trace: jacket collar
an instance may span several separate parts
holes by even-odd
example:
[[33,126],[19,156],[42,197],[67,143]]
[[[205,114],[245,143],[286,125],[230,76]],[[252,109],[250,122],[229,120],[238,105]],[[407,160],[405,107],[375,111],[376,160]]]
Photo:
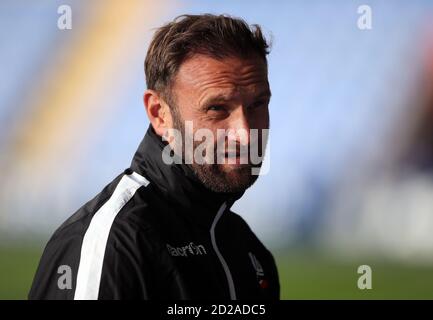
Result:
[[219,208],[225,203],[228,209],[237,200],[242,196],[244,192],[234,193],[219,193],[211,191],[202,184],[188,165],[184,164],[165,164],[162,159],[162,151],[167,146],[167,142],[163,141],[161,137],[155,133],[154,128],[150,125],[133,158],[131,165],[131,169],[141,175],[146,177],[163,195],[167,200],[181,207],[182,211],[190,213],[193,217],[209,226],[212,222]]

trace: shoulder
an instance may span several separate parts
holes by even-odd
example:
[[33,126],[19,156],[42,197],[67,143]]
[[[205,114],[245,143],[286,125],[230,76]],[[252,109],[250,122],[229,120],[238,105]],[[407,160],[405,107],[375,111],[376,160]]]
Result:
[[230,211],[230,214],[233,221],[232,223],[235,223],[236,227],[242,231],[248,233],[253,240],[261,242],[258,238],[255,233],[251,228],[244,218],[238,214],[232,211]]
[[[89,201],[79,209],[56,230],[48,242],[45,248],[35,276],[34,282],[30,297],[61,298],[71,298],[72,291],[57,290],[58,268],[66,265],[73,273],[73,288],[78,280],[82,279],[82,275],[92,274],[91,270],[99,270],[99,276],[104,262],[121,261],[127,264],[125,257],[133,258],[152,254],[150,238],[156,234],[148,220],[141,218],[147,216],[155,216],[147,201],[150,196],[145,189],[148,183],[146,179],[138,175],[121,173],[111,182],[95,197]],[[134,256],[128,256],[129,252],[133,252]],[[145,255],[142,250],[146,250]]]
[[238,214],[232,211],[230,211],[231,216],[236,227],[239,231],[241,233],[245,234],[251,246],[252,246],[269,256],[273,261],[273,256],[272,254],[263,243],[256,234],[251,228],[244,218]]
[[81,250],[85,250],[85,245],[95,245],[100,242],[106,245],[114,245],[120,242],[125,244],[127,240],[133,246],[136,240],[155,233],[153,231],[156,227],[156,219],[157,215],[154,208],[150,205],[152,196],[151,188],[147,188],[149,181],[145,178],[133,172],[128,174],[123,173],[119,175],[111,182],[96,196],[85,204],[63,223],[54,233],[48,242],[46,251],[51,251],[60,249],[65,250],[70,250],[78,246]]
[[143,177],[136,174],[126,174],[122,173],[107,185],[93,198],[82,206],[59,227],[54,233],[49,242],[57,241],[62,238],[83,235],[94,225],[98,225],[111,226],[116,221],[118,221],[117,217],[122,217],[123,222],[129,222],[134,226],[134,218],[137,212],[149,211],[148,200],[149,196],[145,189],[149,182]]

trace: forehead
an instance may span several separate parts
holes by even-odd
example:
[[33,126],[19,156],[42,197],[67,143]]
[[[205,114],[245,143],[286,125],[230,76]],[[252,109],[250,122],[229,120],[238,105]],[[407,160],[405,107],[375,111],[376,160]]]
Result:
[[228,57],[219,60],[208,56],[197,54],[184,62],[180,67],[173,83],[173,88],[177,93],[178,97],[184,95],[195,96],[199,99],[212,94],[220,94],[224,92],[228,94],[241,93],[251,93],[268,88],[267,69],[266,63],[259,57],[255,57],[244,59],[236,57]]

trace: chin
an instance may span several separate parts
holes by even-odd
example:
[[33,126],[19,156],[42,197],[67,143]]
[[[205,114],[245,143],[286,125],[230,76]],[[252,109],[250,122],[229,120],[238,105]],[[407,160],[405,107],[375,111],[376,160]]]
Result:
[[239,187],[243,186],[246,188],[250,186],[257,178],[257,176],[252,175],[252,170],[251,166],[247,165],[225,165],[228,166],[223,169],[225,173],[226,180],[239,185]]
[[220,165],[221,170],[224,172],[241,171],[249,171],[247,172],[251,173],[251,166],[247,164],[223,164],[225,165]]
[[193,166],[193,170],[204,185],[211,190],[217,192],[237,192],[244,191],[252,185],[259,176],[252,175],[252,167],[247,164],[223,164],[225,165],[209,166]]

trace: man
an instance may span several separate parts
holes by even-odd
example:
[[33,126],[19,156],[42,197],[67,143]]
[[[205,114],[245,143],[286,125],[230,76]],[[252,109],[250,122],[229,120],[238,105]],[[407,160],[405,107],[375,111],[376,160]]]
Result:
[[251,299],[279,300],[280,289],[277,269],[272,255],[263,245],[240,216],[229,210],[232,205],[257,178],[256,170],[262,163],[246,152],[254,146],[264,148],[266,131],[269,127],[268,107],[270,92],[267,76],[267,60],[268,46],[258,26],[250,27],[244,21],[226,16],[204,15],[186,15],[177,18],[157,31],[149,47],[145,61],[147,89],[144,94],[145,108],[151,124],[133,159],[131,166],[116,178],[97,196],[81,208],[56,231],[46,246],[29,295],[30,299]]

